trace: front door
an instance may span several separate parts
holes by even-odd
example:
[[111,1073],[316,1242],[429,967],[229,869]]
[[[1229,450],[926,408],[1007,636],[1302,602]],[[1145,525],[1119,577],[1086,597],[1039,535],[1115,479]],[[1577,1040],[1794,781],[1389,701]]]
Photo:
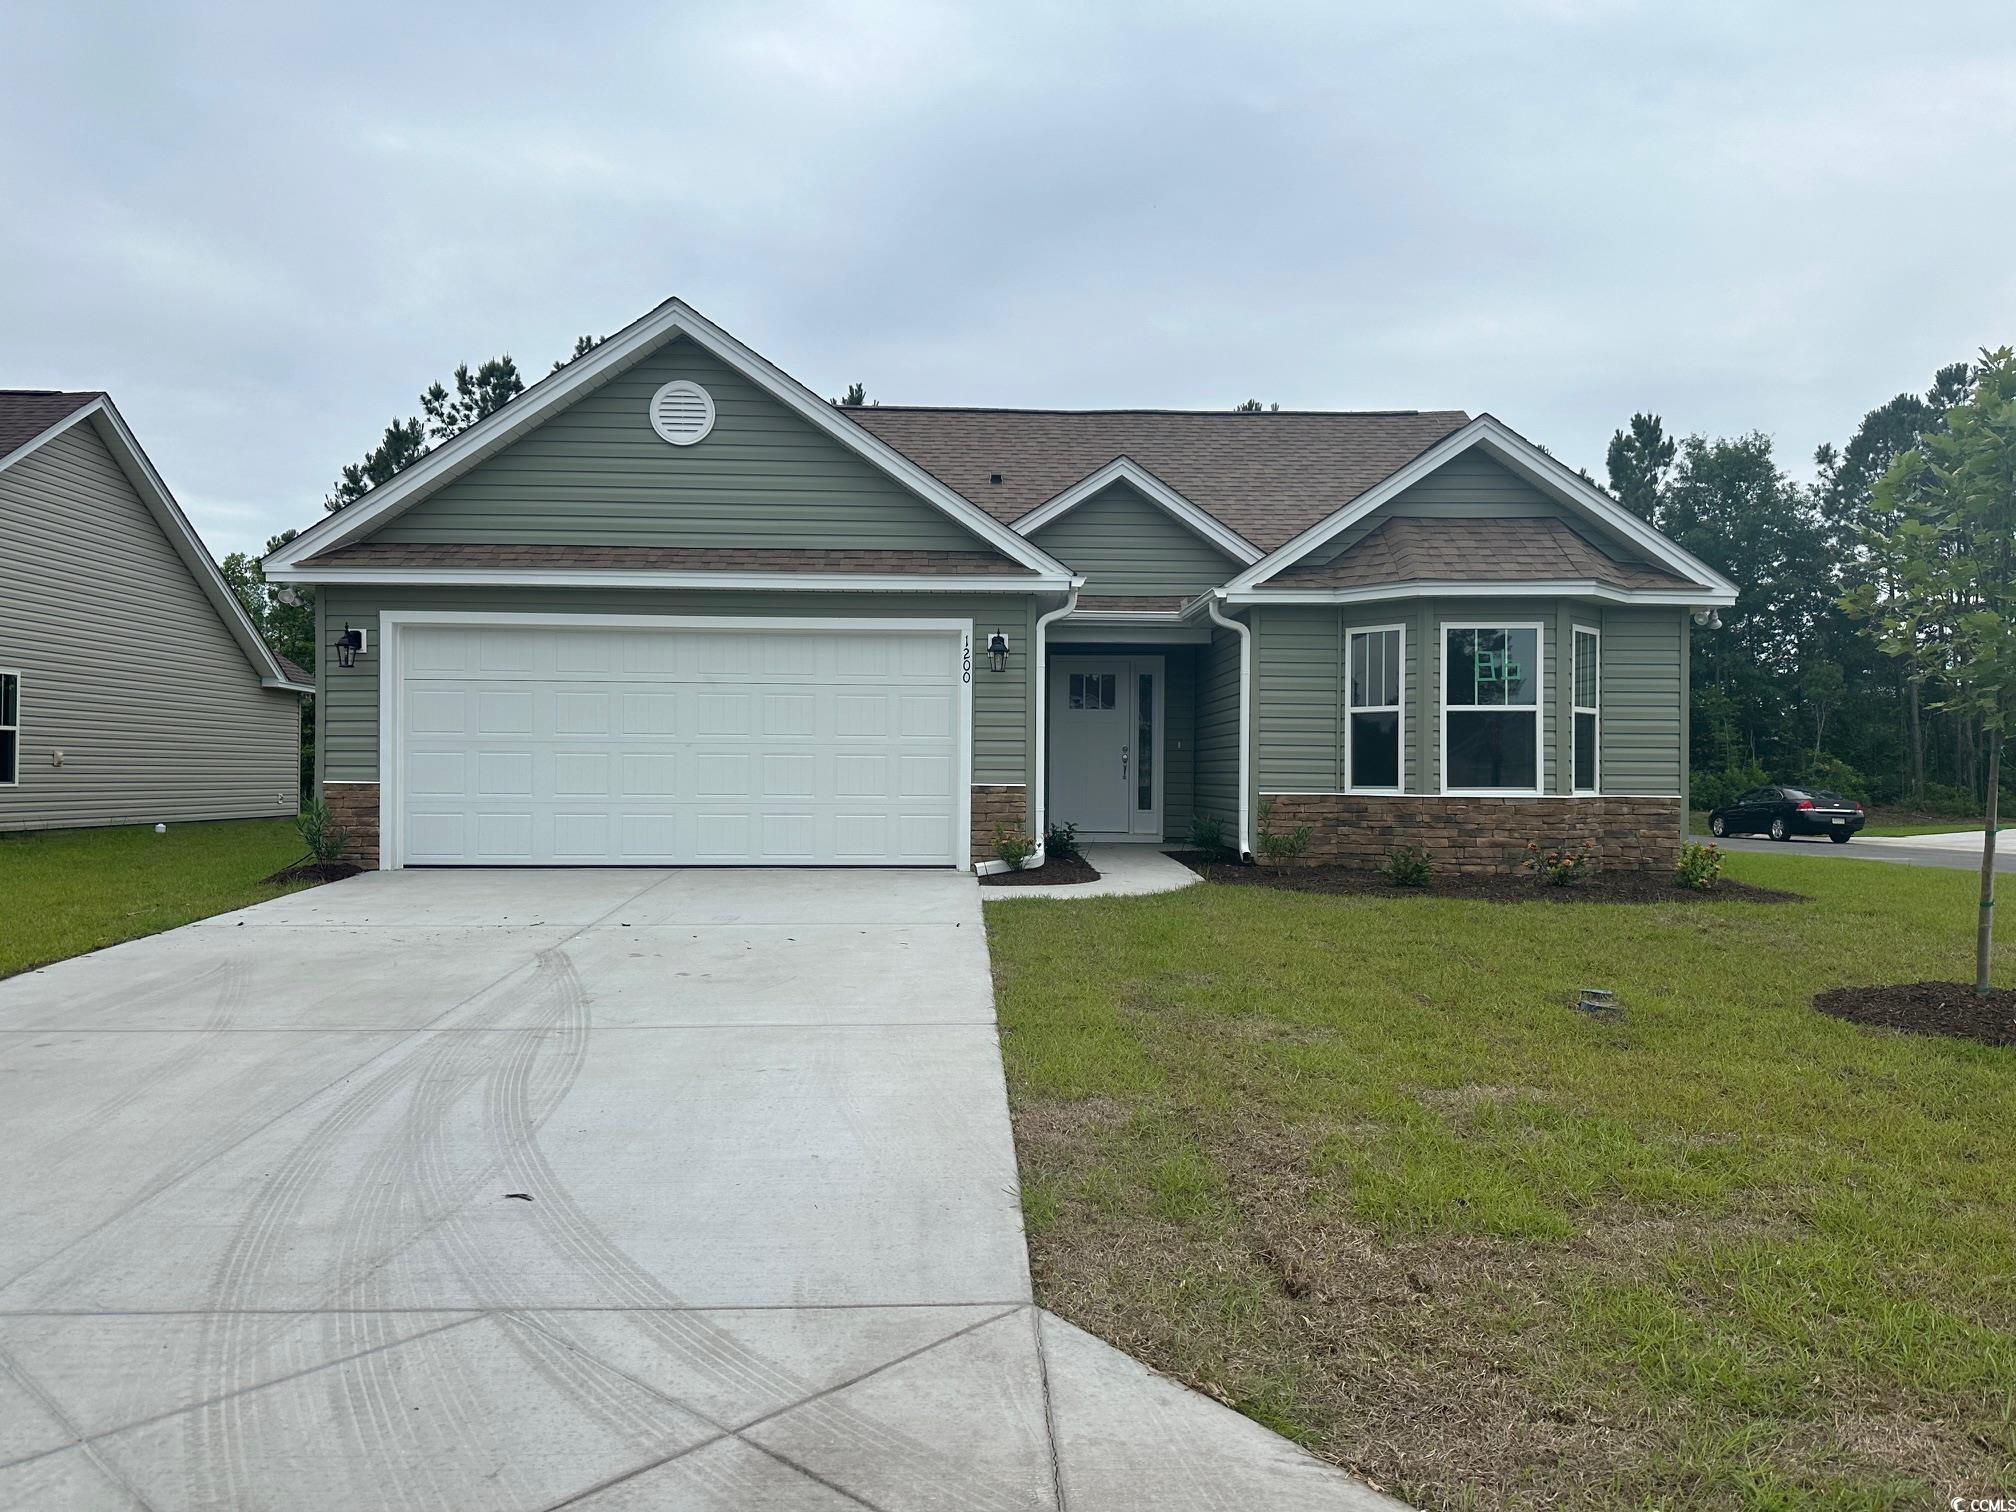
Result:
[[1162,657],[1080,657],[1053,657],[1049,677],[1049,817],[1056,822],[1076,824],[1082,838],[1097,840],[1159,840],[1161,836]]

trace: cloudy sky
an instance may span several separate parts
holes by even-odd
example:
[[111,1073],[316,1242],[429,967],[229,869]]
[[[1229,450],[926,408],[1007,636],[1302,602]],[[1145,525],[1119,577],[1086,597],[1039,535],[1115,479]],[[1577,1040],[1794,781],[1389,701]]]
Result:
[[274,530],[316,519],[328,484],[434,376],[503,350],[536,375],[581,332],[608,332],[675,292],[823,393],[858,378],[886,402],[1225,408],[1250,395],[1298,408],[1457,407],[1489,411],[1599,476],[1607,436],[1635,408],[1655,409],[1678,431],[1769,431],[1794,470],[1874,404],[1983,344],[2016,341],[2016,33],[2001,4],[1942,5],[1935,25],[1896,5],[1516,3],[1461,5],[1095,3],[577,6],[24,4],[0,6],[0,387],[108,388],[214,550],[257,548]]

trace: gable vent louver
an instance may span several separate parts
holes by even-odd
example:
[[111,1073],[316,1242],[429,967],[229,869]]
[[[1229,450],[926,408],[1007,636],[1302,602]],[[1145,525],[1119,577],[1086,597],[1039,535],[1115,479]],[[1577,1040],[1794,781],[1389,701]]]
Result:
[[676,446],[690,446],[704,439],[712,430],[716,417],[714,401],[708,391],[696,383],[685,380],[675,380],[660,387],[651,398],[649,412],[653,428],[662,439]]

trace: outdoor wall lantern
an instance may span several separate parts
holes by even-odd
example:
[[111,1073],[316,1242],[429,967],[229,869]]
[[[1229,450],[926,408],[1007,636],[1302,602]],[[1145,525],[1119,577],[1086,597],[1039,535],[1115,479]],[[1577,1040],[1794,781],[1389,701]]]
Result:
[[354,667],[357,656],[365,651],[367,646],[367,633],[364,629],[351,627],[347,625],[333,643],[340,666],[346,668]]
[[999,673],[1006,670],[1010,644],[1004,634],[997,629],[990,637],[988,644],[988,651],[992,671]]

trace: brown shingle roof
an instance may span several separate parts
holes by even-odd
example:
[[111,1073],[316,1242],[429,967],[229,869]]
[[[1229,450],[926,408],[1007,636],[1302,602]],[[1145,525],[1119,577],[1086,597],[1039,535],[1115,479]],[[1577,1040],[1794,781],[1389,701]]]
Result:
[[274,650],[273,655],[283,674],[290,682],[312,686],[315,680],[313,674],[283,654]]
[[1316,412],[1049,411],[871,406],[840,411],[997,518],[1010,523],[1122,455],[1129,457],[1261,550],[1272,550],[1353,499],[1469,420],[1462,411]]
[[67,392],[40,390],[0,390],[0,458],[8,455],[58,422],[101,397],[101,391]]
[[310,558],[305,565],[346,568],[514,569],[840,573],[865,573],[906,576],[1034,576],[1029,570],[1005,556],[989,551],[660,547],[539,544],[441,543],[364,543],[339,547]]
[[1403,582],[1530,581],[1591,581],[1622,589],[1661,589],[1694,587],[1686,580],[1659,569],[1617,561],[1559,520],[1545,518],[1453,519],[1389,518],[1326,564],[1297,563],[1284,568],[1263,586],[1283,589],[1375,587]]

